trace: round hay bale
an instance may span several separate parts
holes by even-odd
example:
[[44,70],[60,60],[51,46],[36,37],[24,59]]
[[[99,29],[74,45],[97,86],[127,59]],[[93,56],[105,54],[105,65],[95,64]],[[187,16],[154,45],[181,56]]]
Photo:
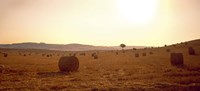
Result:
[[171,65],[176,66],[184,65],[183,64],[183,60],[184,62],[183,58],[183,54],[181,53],[171,53]]
[[136,48],[132,48],[134,50],[138,50]]
[[144,56],[146,56],[146,53],[141,54]]
[[93,57],[98,54],[95,53],[92,53],[91,56]]
[[85,53],[80,53],[81,56],[85,56],[87,54]]
[[76,56],[76,53],[74,53],[73,56]]
[[59,68],[61,72],[70,72],[77,71],[79,67],[79,61],[77,57],[73,56],[64,56],[62,57],[61,57],[58,63]]
[[149,54],[153,54],[153,52],[149,52]]
[[189,55],[195,55],[196,54],[194,49],[192,48],[194,47],[189,47],[188,49]]
[[9,55],[5,53],[4,56],[5,57],[7,57]]
[[98,55],[94,55],[94,57],[93,55],[94,59],[98,59]]
[[139,57],[139,54],[137,53],[136,52],[135,57]]
[[166,52],[170,52],[170,49],[166,49]]

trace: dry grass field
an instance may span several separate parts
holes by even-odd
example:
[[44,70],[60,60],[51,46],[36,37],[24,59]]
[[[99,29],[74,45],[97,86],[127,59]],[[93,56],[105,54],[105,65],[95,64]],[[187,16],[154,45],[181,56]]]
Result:
[[[179,44],[175,46],[171,46],[156,48],[152,48],[133,50],[127,50],[123,54],[121,50],[105,51],[96,51],[78,52],[72,52],[50,51],[46,50],[4,49],[0,49],[0,64],[5,67],[1,67],[0,80],[0,90],[4,91],[7,90],[22,90],[20,91],[33,90],[35,91],[40,90],[90,90],[94,91],[103,90],[112,90],[110,91],[123,90],[127,91],[134,90],[158,90],[187,91],[200,90],[200,46],[193,44]],[[64,73],[59,72],[58,63],[61,56],[67,56],[74,53],[76,53],[76,57],[79,59],[80,64],[78,72]],[[175,67],[170,64],[170,54],[171,52],[183,53],[184,61],[184,66],[180,67]],[[188,55],[188,47],[191,46],[195,49],[196,55]],[[90,55],[95,52],[97,52],[98,57],[99,58],[95,59]],[[139,57],[135,57],[135,53],[139,53]],[[4,57],[4,53],[8,53],[7,57]],[[79,55],[84,52],[87,55]],[[146,52],[146,56],[141,55]],[[170,51],[165,51],[170,48]],[[118,55],[115,53],[118,52]]]

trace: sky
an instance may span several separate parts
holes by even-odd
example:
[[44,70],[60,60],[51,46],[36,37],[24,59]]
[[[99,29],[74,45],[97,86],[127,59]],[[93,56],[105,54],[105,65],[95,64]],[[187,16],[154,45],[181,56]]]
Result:
[[74,43],[95,45],[112,46],[116,46],[122,43],[129,45],[154,46],[162,46],[165,44],[171,44],[200,38],[200,0],[0,0],[0,44],[7,44],[25,42],[35,42],[39,43],[42,42],[54,44],[65,44]]

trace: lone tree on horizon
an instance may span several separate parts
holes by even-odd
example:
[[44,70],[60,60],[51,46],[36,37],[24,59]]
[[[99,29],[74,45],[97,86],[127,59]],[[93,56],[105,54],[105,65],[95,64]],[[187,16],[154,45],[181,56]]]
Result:
[[124,44],[120,44],[120,47],[122,47],[122,51],[124,52],[124,47],[126,47],[126,45]]

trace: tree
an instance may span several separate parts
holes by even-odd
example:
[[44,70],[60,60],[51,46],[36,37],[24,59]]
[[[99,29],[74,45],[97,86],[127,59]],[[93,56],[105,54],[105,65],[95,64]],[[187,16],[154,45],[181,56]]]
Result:
[[127,46],[124,44],[120,44],[120,47],[122,47],[123,54],[124,53],[124,49],[123,48]]

